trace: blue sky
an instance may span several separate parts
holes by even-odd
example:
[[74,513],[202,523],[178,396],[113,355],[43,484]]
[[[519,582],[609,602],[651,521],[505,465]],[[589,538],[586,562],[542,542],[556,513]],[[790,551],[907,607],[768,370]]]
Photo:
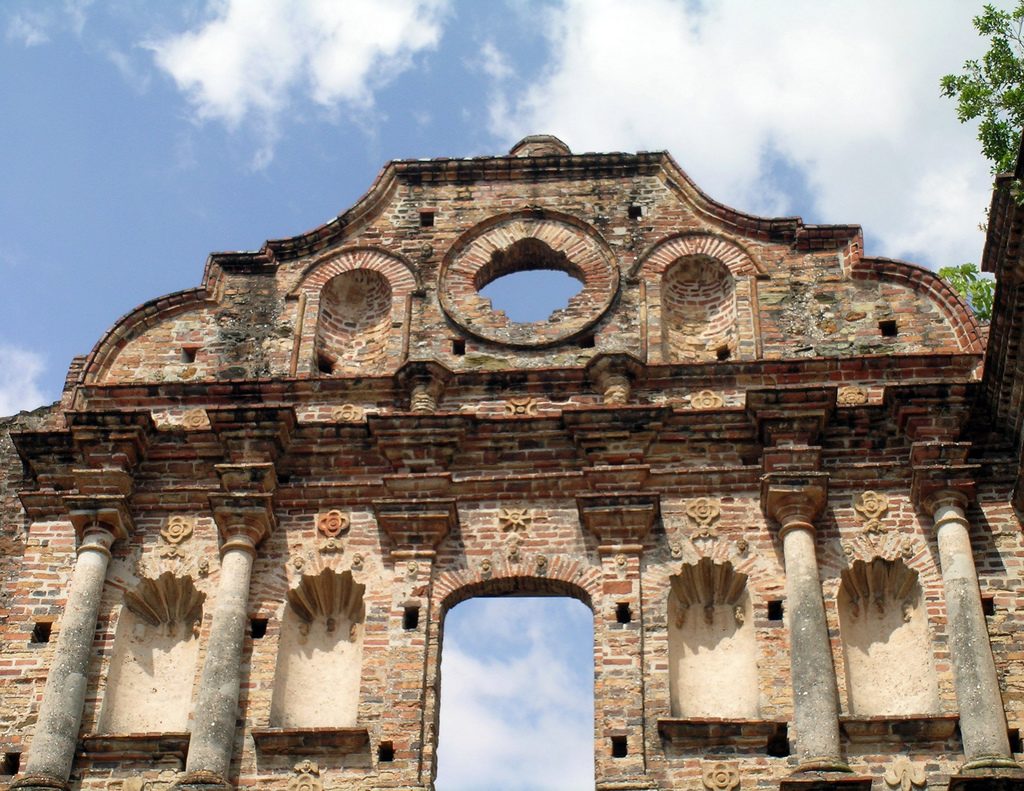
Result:
[[[198,285],[209,251],[258,249],[264,240],[305,232],[342,212],[366,190],[387,159],[504,153],[526,133],[556,133],[575,151],[667,150],[710,196],[741,209],[768,215],[801,214],[807,222],[860,223],[865,227],[868,254],[910,259],[935,267],[979,260],[990,177],[971,128],[957,124],[953,102],[939,98],[938,79],[985,50],[969,23],[979,6],[959,0],[812,0],[759,3],[747,0],[357,0],[5,0],[0,6],[0,357],[0,415],[55,401],[73,355],[84,354],[119,316],[152,297]],[[465,668],[445,680],[448,700],[465,700],[456,720],[481,712],[466,689],[515,677],[538,657],[570,679],[574,669],[561,648],[542,654],[543,634],[527,629],[512,667],[484,656],[452,625],[445,659]],[[545,744],[561,732],[547,714],[537,714],[529,739]],[[537,289],[527,286],[519,301],[529,306]],[[585,693],[576,715],[589,717]],[[460,753],[449,741],[441,756]]]

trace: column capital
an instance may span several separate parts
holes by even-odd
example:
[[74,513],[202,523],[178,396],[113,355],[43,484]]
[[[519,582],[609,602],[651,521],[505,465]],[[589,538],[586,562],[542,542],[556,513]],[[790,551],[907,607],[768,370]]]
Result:
[[911,499],[917,509],[932,517],[941,505],[958,505],[963,510],[975,499],[977,487],[976,477],[981,465],[968,463],[967,458],[971,447],[970,443],[918,442],[912,445],[910,458],[912,471]]
[[408,389],[410,393],[410,411],[420,413],[432,413],[436,411],[448,383],[455,375],[452,370],[437,360],[429,359],[425,360],[410,360],[398,370],[394,376],[394,381],[399,388]]
[[255,557],[257,553],[256,547],[268,536],[272,533],[275,523],[272,494],[268,493],[239,493],[237,494],[209,494],[209,503],[222,539],[221,552],[222,556],[231,549],[240,549],[249,553]]
[[604,405],[622,405],[628,403],[632,392],[633,383],[642,379],[645,369],[644,363],[626,351],[600,353],[591,358],[585,369],[589,377],[603,397]]
[[69,495],[61,498],[82,547],[88,534],[103,530],[111,535],[110,544],[119,539],[127,539],[134,530],[134,524],[125,497],[121,495]]
[[814,522],[824,509],[827,501],[829,476],[825,473],[787,474],[779,473],[771,473],[763,476],[761,480],[761,502],[763,513],[780,525],[779,537],[783,538],[785,534],[795,529],[804,529],[815,533]]

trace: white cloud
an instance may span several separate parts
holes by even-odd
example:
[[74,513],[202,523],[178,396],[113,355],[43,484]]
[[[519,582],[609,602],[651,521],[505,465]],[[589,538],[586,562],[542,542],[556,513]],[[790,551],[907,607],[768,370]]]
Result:
[[591,613],[583,605],[567,599],[474,599],[455,608],[446,621],[443,653],[437,787],[452,791],[531,789],[535,791],[570,791],[594,788],[593,755],[593,646]]
[[39,354],[12,346],[0,344],[0,416],[12,415],[22,410],[33,410],[47,402],[39,387],[39,380],[45,368],[44,358]]
[[724,0],[702,6],[682,0],[569,0],[541,15],[554,59],[540,78],[514,95],[507,84],[497,84],[492,107],[493,130],[510,142],[527,134],[545,132],[561,136],[576,151],[667,149],[710,196],[746,211],[768,213],[794,210],[764,185],[769,150],[803,169],[822,222],[860,223],[882,249],[869,249],[869,254],[925,256],[934,267],[979,259],[982,238],[976,227],[983,214],[991,181],[971,128],[958,125],[953,101],[939,97],[939,79],[985,48],[970,24],[976,7],[953,0],[896,3],[874,0],[852,5],[841,0],[804,0],[782,4]]
[[220,120],[233,129],[253,117],[263,126],[269,145],[276,135],[276,118],[302,96],[333,112],[343,105],[355,115],[367,114],[374,106],[374,92],[410,66],[416,53],[438,46],[448,5],[447,0],[300,0],[217,0],[210,4],[211,16],[201,28],[149,44],[160,67],[167,71],[195,105],[198,118]]
[[19,41],[28,47],[39,45],[49,41],[48,27],[53,23],[50,15],[32,11],[26,11],[13,14],[8,18],[7,38],[12,41]]

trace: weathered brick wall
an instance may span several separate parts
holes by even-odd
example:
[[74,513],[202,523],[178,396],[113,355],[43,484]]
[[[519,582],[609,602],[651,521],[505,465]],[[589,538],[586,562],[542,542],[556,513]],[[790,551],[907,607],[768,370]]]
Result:
[[[357,207],[308,235],[269,243],[260,253],[212,256],[202,288],[153,301],[119,322],[73,374],[64,404],[45,415],[13,419],[14,441],[32,464],[27,475],[7,433],[1,435],[0,623],[0,750],[16,754],[29,747],[75,559],[75,533],[67,503],[114,460],[94,451],[133,439],[138,458],[117,458],[134,487],[125,499],[135,530],[115,544],[99,613],[73,788],[164,791],[180,774],[184,749],[173,734],[92,738],[101,721],[125,593],[168,571],[205,594],[196,668],[182,667],[197,697],[221,577],[218,530],[209,503],[228,488],[224,464],[272,463],[274,530],[260,545],[252,574],[231,780],[243,786],[288,789],[302,754],[269,727],[288,591],[325,569],[349,573],[364,589],[357,727],[317,737],[336,741],[315,758],[325,788],[427,788],[435,768],[445,613],[465,598],[516,592],[577,597],[595,612],[595,772],[606,789],[700,787],[712,766],[735,761],[743,787],[776,787],[797,768],[788,584],[777,524],[763,513],[762,475],[827,473],[828,495],[814,544],[844,725],[842,751],[856,775],[882,780],[900,756],[926,768],[928,788],[944,787],[963,762],[943,586],[932,522],[921,510],[914,464],[922,441],[964,451],[958,469],[979,488],[969,517],[983,596],[992,598],[988,624],[1011,731],[1024,719],[1024,652],[1017,637],[1024,543],[1011,495],[1018,458],[980,402],[982,349],[977,325],[944,283],[913,265],[862,257],[860,230],[749,217],[710,201],[663,154],[567,157],[556,145],[550,156],[392,163]],[[842,574],[877,557],[916,571],[937,685],[938,710],[907,727],[852,717],[839,608]],[[727,723],[673,716],[671,697],[672,578],[704,559],[745,575],[757,676],[756,717]],[[547,324],[521,325],[494,311],[477,290],[498,275],[540,265],[582,278],[585,290]],[[888,507],[870,531],[854,502],[868,490],[887,495]],[[222,414],[242,404],[264,417],[238,432]],[[335,509],[344,519],[336,536],[319,529],[320,517]],[[193,532],[182,540],[168,539],[170,520],[185,517]],[[703,523],[691,511],[699,499],[713,503],[718,516]],[[32,642],[39,622],[53,624],[49,642]],[[602,507],[629,515],[604,524]]]

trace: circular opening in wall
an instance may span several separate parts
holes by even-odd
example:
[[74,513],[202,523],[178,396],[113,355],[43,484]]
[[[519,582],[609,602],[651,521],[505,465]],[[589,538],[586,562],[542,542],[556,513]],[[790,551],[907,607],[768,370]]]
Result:
[[442,307],[453,321],[475,336],[490,341],[519,347],[541,347],[563,342],[591,327],[610,306],[618,288],[618,270],[606,245],[593,230],[570,218],[538,217],[531,215],[487,224],[460,240],[449,255],[442,269],[440,296]]
[[556,320],[556,312],[568,309],[570,299],[580,293],[584,283],[562,271],[542,269],[514,272],[497,278],[479,291],[480,295],[490,300],[493,310],[502,311],[511,321],[523,323],[538,323]]

